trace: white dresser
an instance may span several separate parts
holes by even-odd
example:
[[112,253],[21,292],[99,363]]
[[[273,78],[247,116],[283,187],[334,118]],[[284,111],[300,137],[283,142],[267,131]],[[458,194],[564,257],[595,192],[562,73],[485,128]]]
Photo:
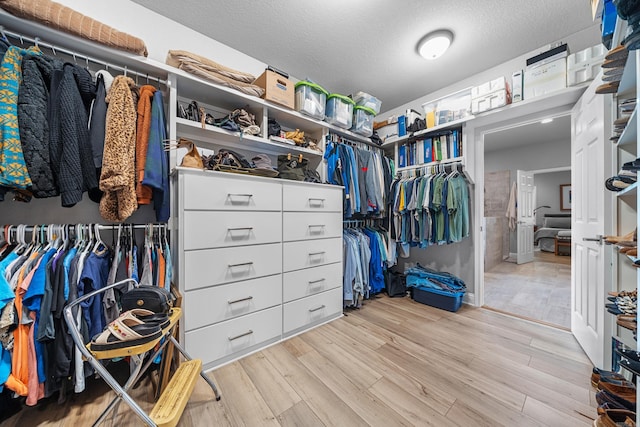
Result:
[[178,281],[183,297],[184,317],[181,330],[181,338],[192,357],[201,358],[206,368],[211,369],[290,336],[342,315],[342,187],[180,168],[175,175],[177,192],[174,208],[178,210],[176,228]]

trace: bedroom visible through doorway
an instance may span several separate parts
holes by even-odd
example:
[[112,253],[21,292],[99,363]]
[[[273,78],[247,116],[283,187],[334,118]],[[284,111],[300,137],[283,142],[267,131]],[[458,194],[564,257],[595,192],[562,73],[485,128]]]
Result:
[[[552,126],[538,122],[513,127],[485,134],[485,201],[484,212],[485,242],[484,307],[570,330],[571,272],[571,221],[570,200],[562,200],[571,184],[570,155],[571,140],[570,117],[556,117]],[[511,220],[512,231],[509,226],[510,219],[507,213],[517,170],[532,171],[534,175],[534,254],[532,262],[519,265],[515,262],[518,249],[518,236],[515,221]]]

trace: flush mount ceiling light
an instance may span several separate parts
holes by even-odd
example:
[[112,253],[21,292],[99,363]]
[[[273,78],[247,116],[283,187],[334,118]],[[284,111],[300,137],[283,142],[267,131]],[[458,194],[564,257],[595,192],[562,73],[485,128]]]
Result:
[[553,120],[553,118],[545,118],[540,121],[541,124],[547,124],[552,122]]
[[453,33],[448,30],[438,30],[424,36],[417,45],[418,52],[423,58],[431,60],[435,59],[443,55],[449,47],[453,39]]

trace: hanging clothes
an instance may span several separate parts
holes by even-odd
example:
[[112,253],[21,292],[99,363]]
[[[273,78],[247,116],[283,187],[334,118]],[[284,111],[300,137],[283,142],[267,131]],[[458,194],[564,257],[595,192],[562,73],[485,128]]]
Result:
[[469,205],[470,201],[468,184],[461,173],[454,169],[450,174],[443,172],[431,175],[421,175],[398,178],[391,185],[391,195],[393,202],[389,204],[393,214],[390,226],[390,237],[397,241],[401,248],[403,253],[408,254],[409,247],[416,246],[424,248],[430,245],[440,245],[458,242],[470,236],[470,228]]
[[344,186],[344,203],[343,210],[345,218],[350,218],[356,215],[371,216],[384,216],[389,192],[393,168],[393,161],[383,155],[380,149],[370,147],[364,148],[353,142],[356,147],[340,142],[344,139],[329,134],[324,156],[327,161],[327,181],[331,184]]

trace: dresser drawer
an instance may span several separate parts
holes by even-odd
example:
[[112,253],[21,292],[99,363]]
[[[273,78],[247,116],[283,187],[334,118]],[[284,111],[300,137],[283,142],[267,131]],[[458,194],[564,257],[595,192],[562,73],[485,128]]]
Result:
[[342,238],[323,239],[284,243],[283,256],[283,269],[285,272],[334,263],[341,261],[343,257]]
[[299,185],[283,183],[283,211],[313,211],[342,212],[343,200],[343,192],[341,187],[337,187],[317,185]]
[[276,243],[281,241],[282,227],[281,212],[239,212],[217,211],[184,211],[184,250],[202,249],[270,243]]
[[280,338],[282,333],[282,308],[278,306],[209,326],[185,333],[185,348],[193,358],[201,358],[204,366],[226,356],[241,352],[269,340]]
[[184,181],[183,202],[185,210],[239,210],[262,211],[280,211],[282,206],[282,185],[278,182],[268,182],[263,179],[258,179],[240,176],[236,177],[224,177],[216,174],[206,175],[196,175],[184,174]]
[[285,334],[313,323],[333,316],[342,311],[343,299],[342,288],[337,288],[322,293],[284,304],[283,309],[283,332]]
[[205,326],[282,304],[282,275],[277,275],[235,283],[228,284],[186,292],[183,297],[183,305],[189,308],[184,313],[184,329],[188,331]]
[[283,278],[283,301],[288,302],[332,289],[343,285],[342,262],[332,264],[284,273]]
[[277,274],[281,272],[282,260],[282,248],[281,243],[273,244],[189,251],[185,251],[184,275],[186,291],[225,283],[234,282],[266,276]]
[[283,241],[290,241],[337,237],[342,237],[342,214],[339,212],[315,212],[311,213],[303,212],[285,212],[283,215]]

